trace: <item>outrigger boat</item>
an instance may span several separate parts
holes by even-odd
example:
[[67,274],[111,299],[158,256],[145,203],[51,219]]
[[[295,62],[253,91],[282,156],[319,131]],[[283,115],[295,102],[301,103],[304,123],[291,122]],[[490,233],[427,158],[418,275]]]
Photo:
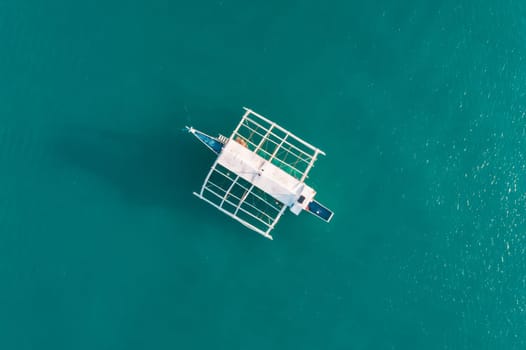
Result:
[[186,127],[187,131],[192,134],[218,156],[205,179],[200,191],[193,194],[249,228],[272,240],[270,233],[284,212],[288,208],[297,215],[304,210],[327,222],[331,220],[334,213],[314,199],[316,191],[305,183],[308,175],[319,155],[325,155],[324,152],[301,139],[277,124],[249,109],[244,107],[245,112],[229,139],[221,134],[216,138],[191,127]]

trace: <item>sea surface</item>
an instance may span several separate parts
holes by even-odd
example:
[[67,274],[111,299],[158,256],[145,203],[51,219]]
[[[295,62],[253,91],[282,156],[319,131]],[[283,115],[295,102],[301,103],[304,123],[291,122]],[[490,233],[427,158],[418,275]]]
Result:
[[[0,0],[0,350],[144,349],[373,349],[526,349],[526,2],[519,0],[369,1],[208,1],[146,0],[68,1]],[[188,124],[209,133],[229,135],[241,117],[243,105],[253,109],[326,151],[310,174],[309,184],[318,190],[317,198],[336,213],[329,225],[307,214],[286,213],[268,240],[248,230],[192,195],[200,186],[215,156],[180,128]]]

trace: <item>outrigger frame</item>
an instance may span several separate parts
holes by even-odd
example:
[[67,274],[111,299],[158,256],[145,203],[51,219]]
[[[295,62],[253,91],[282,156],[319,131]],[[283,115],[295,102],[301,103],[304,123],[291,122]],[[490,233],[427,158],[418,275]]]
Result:
[[[289,192],[283,193],[279,184],[272,182],[272,178],[262,185],[255,186],[260,182],[250,180],[258,180],[256,172],[266,170],[262,167],[244,167],[244,171],[237,173],[228,168],[232,161],[228,156],[233,157],[227,152],[221,152],[211,167],[199,192],[193,192],[196,196],[215,207],[222,212],[267,238],[273,239],[270,233],[286,209],[293,206],[297,198],[292,198]],[[317,159],[318,155],[326,155],[323,151],[300,138],[284,128],[248,108],[244,107],[245,112],[240,121],[232,133],[226,144],[237,142],[230,147],[237,147],[233,152],[234,156],[239,156],[238,152],[255,161],[261,160],[261,164],[273,164],[266,167],[272,170],[279,168],[284,174],[277,174],[296,187],[304,186],[313,193],[311,199],[316,192],[304,184]],[[235,160],[243,163],[243,157]],[[247,149],[253,153],[249,154]]]

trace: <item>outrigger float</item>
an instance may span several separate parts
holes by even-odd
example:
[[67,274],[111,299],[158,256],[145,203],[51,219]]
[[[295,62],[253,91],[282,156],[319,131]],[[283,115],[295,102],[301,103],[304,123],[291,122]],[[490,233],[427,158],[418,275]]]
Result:
[[324,152],[301,139],[277,124],[249,109],[244,107],[245,112],[229,139],[221,134],[216,139],[187,125],[186,129],[218,156],[211,168],[199,192],[194,192],[195,195],[246,226],[271,240],[270,232],[288,207],[296,216],[304,210],[327,222],[331,220],[334,213],[314,199],[316,191],[305,183],[308,175],[319,155],[325,155]]

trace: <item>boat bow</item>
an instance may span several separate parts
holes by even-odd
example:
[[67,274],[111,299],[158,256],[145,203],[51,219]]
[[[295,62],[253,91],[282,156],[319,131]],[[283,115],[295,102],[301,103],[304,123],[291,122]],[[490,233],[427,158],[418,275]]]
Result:
[[205,133],[193,128],[193,127],[186,126],[186,130],[193,135],[206,146],[214,152],[214,153],[219,154],[223,148],[224,144],[217,139]]

